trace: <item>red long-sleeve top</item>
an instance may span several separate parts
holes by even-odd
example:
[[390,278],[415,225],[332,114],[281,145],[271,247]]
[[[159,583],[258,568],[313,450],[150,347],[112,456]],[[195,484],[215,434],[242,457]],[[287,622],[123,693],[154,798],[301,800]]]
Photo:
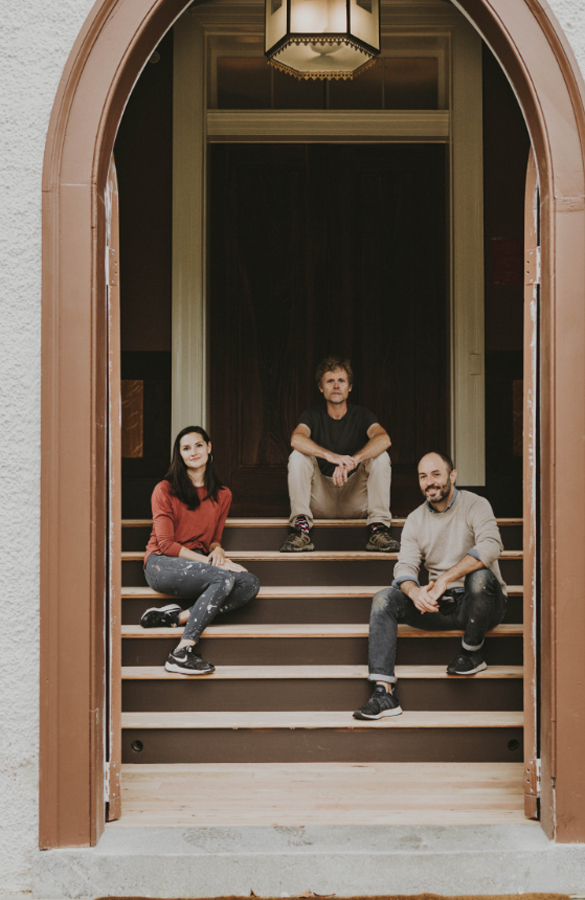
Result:
[[222,533],[232,499],[232,492],[226,487],[222,487],[218,493],[217,502],[208,498],[205,486],[197,488],[201,502],[196,510],[189,510],[186,504],[172,494],[169,482],[165,480],[157,483],[151,498],[153,521],[153,527],[144,557],[144,564],[152,553],[174,557],[178,557],[182,547],[208,554],[212,543],[221,543]]

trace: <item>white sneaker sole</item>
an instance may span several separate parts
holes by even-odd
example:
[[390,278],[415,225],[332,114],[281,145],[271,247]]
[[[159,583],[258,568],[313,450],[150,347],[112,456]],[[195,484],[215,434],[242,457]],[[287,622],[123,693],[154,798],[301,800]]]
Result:
[[400,715],[403,712],[400,706],[396,708],[391,710],[383,710],[380,714],[376,715],[369,715],[361,713],[358,715],[354,714],[354,718],[364,720],[372,720],[372,721],[387,717],[392,717]]
[[168,672],[192,676],[202,676],[214,674],[215,668],[203,671],[184,668],[176,664],[166,662],[164,668]]
[[455,672],[453,673],[447,672],[448,675],[453,676],[470,676],[478,673],[486,669],[487,669],[487,663],[484,661],[478,666],[474,670]]

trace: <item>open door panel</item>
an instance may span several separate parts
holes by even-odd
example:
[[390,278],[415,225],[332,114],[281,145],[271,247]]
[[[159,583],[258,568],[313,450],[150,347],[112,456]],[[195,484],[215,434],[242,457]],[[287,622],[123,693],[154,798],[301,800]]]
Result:
[[525,815],[529,818],[538,818],[538,796],[539,790],[537,720],[538,715],[537,674],[537,619],[536,614],[537,588],[537,501],[538,380],[538,307],[540,286],[539,205],[538,175],[534,154],[530,151],[526,178],[525,209],[524,347],[523,456],[523,507],[524,661],[524,749],[525,771]]
[[107,221],[107,250],[106,254],[108,311],[109,424],[109,598],[108,695],[109,703],[108,732],[106,736],[106,757],[109,776],[106,781],[107,821],[113,821],[121,816],[121,409],[119,247],[118,187],[114,159],[112,155],[108,176],[106,201]]

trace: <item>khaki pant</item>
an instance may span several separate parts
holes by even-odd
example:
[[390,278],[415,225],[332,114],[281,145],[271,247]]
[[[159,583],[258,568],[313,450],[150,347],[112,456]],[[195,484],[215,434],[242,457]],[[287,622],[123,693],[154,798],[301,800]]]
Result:
[[367,518],[367,525],[377,522],[391,527],[390,501],[391,467],[389,455],[385,451],[377,457],[363,461],[342,487],[335,486],[331,477],[322,475],[316,458],[294,450],[289,457],[288,468],[288,485],[291,504],[290,524],[293,525],[297,516],[305,516],[312,528],[314,518]]

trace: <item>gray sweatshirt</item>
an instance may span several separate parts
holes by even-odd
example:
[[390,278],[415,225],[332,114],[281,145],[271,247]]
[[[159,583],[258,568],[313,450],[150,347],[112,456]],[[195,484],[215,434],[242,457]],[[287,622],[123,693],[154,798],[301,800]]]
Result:
[[[464,558],[468,554],[472,555],[492,571],[506,592],[497,561],[503,548],[499,531],[490,503],[485,499],[471,492],[457,491],[453,502],[444,512],[434,512],[426,501],[408,516],[402,533],[399,558],[394,570],[394,585],[398,586],[405,581],[413,581],[417,583],[421,562],[424,561],[430,580],[434,580]],[[451,588],[464,587],[463,580],[452,582]]]

